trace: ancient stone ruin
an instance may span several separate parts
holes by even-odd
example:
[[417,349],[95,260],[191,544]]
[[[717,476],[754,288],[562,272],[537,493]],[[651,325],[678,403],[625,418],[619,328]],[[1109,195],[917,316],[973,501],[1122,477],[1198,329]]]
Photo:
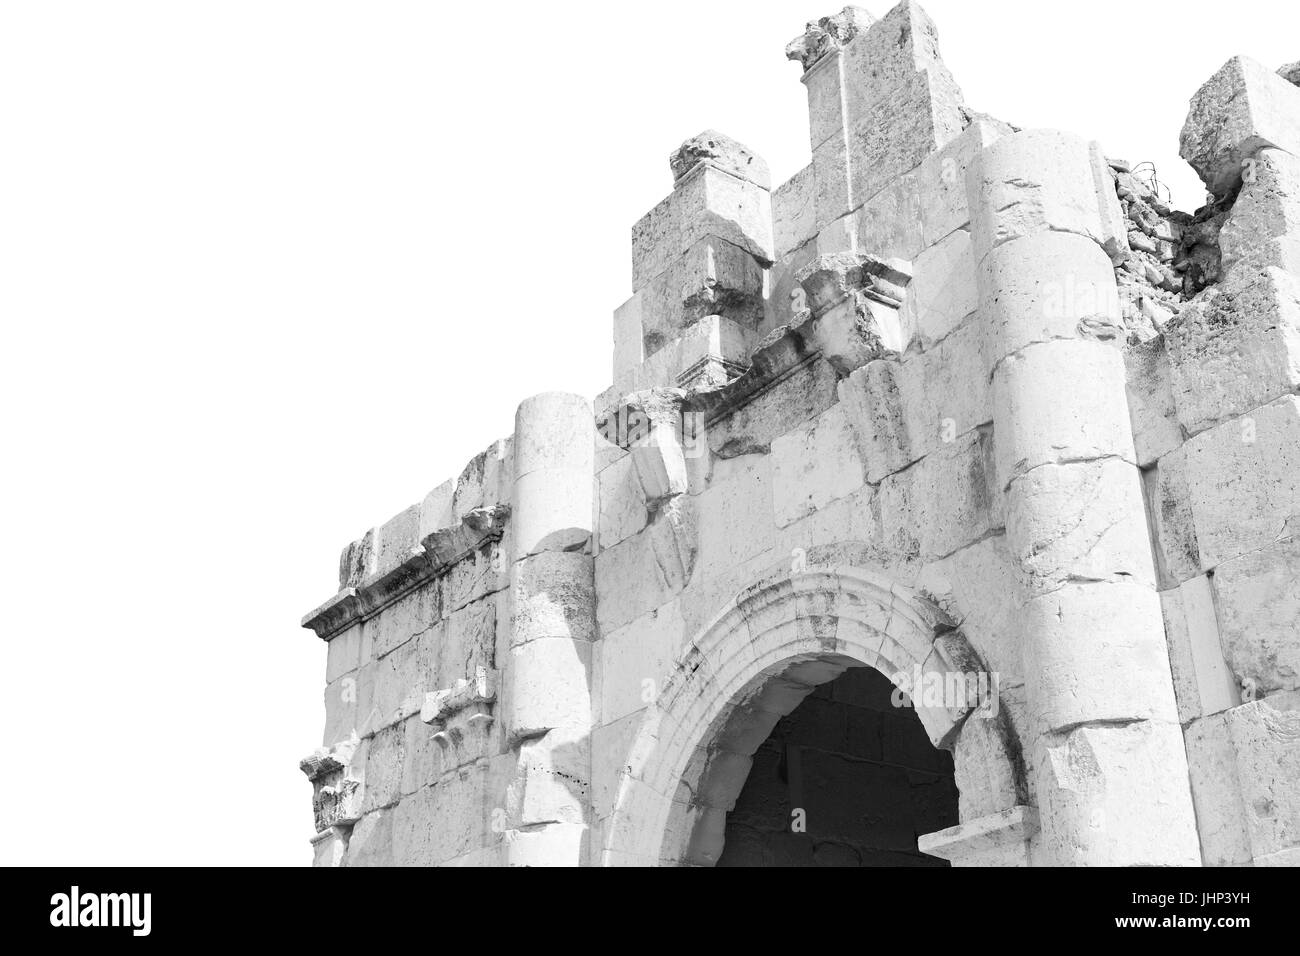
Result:
[[785,52],[802,66],[810,113],[812,163],[774,190],[762,158],[715,130],[691,138],[671,155],[672,191],[632,228],[633,296],[614,312],[612,386],[597,399],[546,393],[522,401],[513,429],[447,481],[343,550],[338,593],[303,621],[328,645],[323,746],[301,763],[314,789],[317,865],[1256,865],[1300,862],[1300,87],[1300,72],[1234,57],[1193,96],[1180,147],[1211,196],[1194,215],[1172,209],[1153,176],[1070,132],[1019,129],[965,106],[925,11],[906,1],[878,20],[855,6],[810,24]]

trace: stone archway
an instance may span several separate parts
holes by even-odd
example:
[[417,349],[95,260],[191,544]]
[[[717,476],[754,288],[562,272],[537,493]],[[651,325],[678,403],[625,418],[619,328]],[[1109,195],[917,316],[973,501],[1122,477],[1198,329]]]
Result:
[[[982,792],[962,800],[962,824],[993,811],[1017,811],[1024,785],[995,720],[970,719],[976,702],[920,693],[921,687],[970,686],[971,678],[982,675],[985,687],[997,687],[964,637],[942,610],[913,590],[860,568],[807,569],[762,581],[742,591],[682,652],[660,696],[648,709],[620,774],[614,812],[607,824],[602,861],[605,865],[713,865],[721,852],[727,812],[748,776],[751,756],[782,716],[791,712],[817,686],[853,666],[871,666],[913,695],[913,706],[933,746],[954,751],[954,761],[971,765],[966,777]],[[1022,839],[1028,827],[1022,811],[993,843],[1000,847]],[[931,841],[929,853],[947,843]],[[977,725],[970,734],[962,733],[967,723]]]

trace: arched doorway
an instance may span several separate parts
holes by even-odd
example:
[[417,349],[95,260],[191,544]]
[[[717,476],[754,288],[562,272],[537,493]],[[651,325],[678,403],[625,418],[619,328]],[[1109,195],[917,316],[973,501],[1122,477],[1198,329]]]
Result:
[[850,667],[837,677],[818,686],[778,723],[755,752],[749,774],[726,818],[723,847],[717,866],[948,866],[948,861],[919,852],[917,837],[958,824],[958,799],[951,753],[934,747],[912,709],[901,705],[893,684],[873,667]]
[[[911,689],[934,677],[941,686],[950,678],[988,677],[973,650],[943,611],[911,590],[868,570],[841,567],[803,570],[766,579],[742,591],[680,654],[659,698],[647,708],[620,774],[614,811],[604,828],[601,859],[604,865],[716,865],[724,851],[728,818],[750,774],[755,756],[781,719],[792,713],[818,687],[836,679],[851,668],[872,668],[896,686]],[[963,727],[976,707],[964,701],[915,694],[910,714],[934,749],[966,751],[979,766],[980,788],[999,799],[1019,792],[1016,769],[1000,747],[989,747],[993,721],[975,721],[983,726],[969,738],[979,741],[978,752],[960,745]],[[965,801],[979,813],[987,812],[984,803]]]

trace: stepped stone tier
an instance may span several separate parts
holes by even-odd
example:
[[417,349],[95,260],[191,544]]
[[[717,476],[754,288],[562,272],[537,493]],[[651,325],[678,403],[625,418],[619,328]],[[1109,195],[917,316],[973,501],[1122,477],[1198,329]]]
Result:
[[632,228],[633,295],[614,311],[611,387],[594,401],[568,394],[538,394],[520,404],[513,431],[423,498],[343,549],[337,594],[303,621],[327,646],[324,737],[301,765],[313,788],[317,865],[1263,865],[1300,863],[1300,73],[1234,56],[1192,96],[1180,152],[1205,182],[1209,204],[1191,214],[1171,208],[1153,177],[1072,132],[1019,129],[969,108],[940,57],[935,25],[917,4],[905,1],[878,19],[856,6],[809,24],[785,52],[802,67],[810,114],[810,165],[776,188],[755,151],[712,129],[685,141],[671,156],[672,191]]

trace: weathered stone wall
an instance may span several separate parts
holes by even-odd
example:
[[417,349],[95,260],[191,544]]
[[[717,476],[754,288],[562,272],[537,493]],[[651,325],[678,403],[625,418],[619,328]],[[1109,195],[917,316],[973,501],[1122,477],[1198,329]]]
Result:
[[805,68],[813,162],[774,191],[762,158],[716,130],[691,138],[670,157],[673,191],[633,228],[633,296],[614,313],[613,386],[594,401],[544,394],[521,404],[514,432],[425,499],[345,549],[338,595],[305,622],[329,642],[324,743],[303,765],[316,790],[318,864],[711,865],[737,859],[729,816],[750,778],[761,787],[772,752],[763,743],[851,668],[874,668],[910,694],[909,721],[955,777],[960,823],[920,835],[919,851],[960,865],[1261,863],[1291,860],[1300,844],[1298,608],[1300,261],[1300,89],[1244,59],[1233,60],[1194,99],[1183,148],[1215,196],[1208,213],[1178,214],[1096,144],[1056,131],[1023,131],[968,109],[939,55],[935,27],[916,3],[904,2],[878,21],[856,7],[813,23],[786,51]]

